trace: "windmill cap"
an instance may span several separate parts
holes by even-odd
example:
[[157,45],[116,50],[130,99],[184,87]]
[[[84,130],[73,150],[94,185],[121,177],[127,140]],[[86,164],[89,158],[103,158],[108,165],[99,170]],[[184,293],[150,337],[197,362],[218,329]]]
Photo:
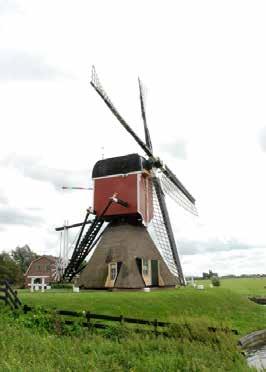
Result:
[[148,165],[148,161],[143,157],[135,153],[136,154],[131,154],[123,156],[108,158],[98,161],[94,166],[92,173],[92,178],[106,177],[107,176],[121,174],[125,174],[133,172],[141,171],[151,169]]

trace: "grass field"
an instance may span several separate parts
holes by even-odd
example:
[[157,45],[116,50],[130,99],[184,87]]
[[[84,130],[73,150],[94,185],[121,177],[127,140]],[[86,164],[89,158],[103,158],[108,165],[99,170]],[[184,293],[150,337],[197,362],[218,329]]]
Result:
[[139,371],[245,371],[249,370],[244,359],[237,349],[237,336],[221,333],[211,334],[206,331],[207,326],[227,326],[238,330],[242,335],[258,329],[266,328],[266,308],[248,300],[249,295],[266,295],[266,278],[264,279],[230,279],[222,280],[221,287],[209,288],[208,282],[204,280],[205,290],[201,291],[189,287],[177,289],[147,292],[116,292],[94,291],[75,293],[64,291],[39,292],[33,293],[23,290],[18,293],[22,302],[31,305],[41,305],[47,308],[82,310],[88,310],[99,313],[130,316],[153,320],[156,319],[189,324],[189,332],[183,334],[181,338],[146,337],[133,334],[122,336],[83,333],[77,336],[59,336],[35,329],[28,329],[12,320],[5,314],[0,315],[0,350],[6,358],[0,358],[0,371]]

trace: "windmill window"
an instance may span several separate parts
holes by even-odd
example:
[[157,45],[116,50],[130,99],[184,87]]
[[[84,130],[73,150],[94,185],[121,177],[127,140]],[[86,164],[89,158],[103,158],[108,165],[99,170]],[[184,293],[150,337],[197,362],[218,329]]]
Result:
[[117,275],[117,263],[111,263],[110,266],[110,276],[111,280],[115,280]]
[[147,259],[143,259],[142,262],[142,273],[144,276],[148,276],[149,274],[149,263]]

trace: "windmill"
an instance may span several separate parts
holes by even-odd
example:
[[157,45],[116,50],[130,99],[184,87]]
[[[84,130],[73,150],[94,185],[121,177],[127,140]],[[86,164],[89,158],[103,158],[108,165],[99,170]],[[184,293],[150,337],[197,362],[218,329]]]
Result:
[[[83,223],[70,261],[64,272],[63,279],[69,281],[80,272],[80,285],[89,288],[141,288],[151,286],[172,286],[178,284],[184,285],[185,281],[165,200],[165,194],[170,196],[173,200],[190,213],[197,215],[194,198],[166,164],[154,155],[151,138],[147,124],[142,83],[138,79],[141,109],[145,135],[145,142],[136,134],[119,113],[103,88],[93,66],[91,85],[99,95],[126,131],[130,134],[145,153],[146,157],[134,154],[99,160],[93,168],[92,177],[94,184],[94,204],[92,209],[88,210]],[[91,256],[86,267],[81,267],[89,253]],[[89,228],[85,231],[87,222],[91,222]]]

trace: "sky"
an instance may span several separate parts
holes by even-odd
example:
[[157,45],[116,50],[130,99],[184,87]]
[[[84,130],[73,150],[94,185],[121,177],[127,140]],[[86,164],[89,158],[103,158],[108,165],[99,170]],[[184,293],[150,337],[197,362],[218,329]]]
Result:
[[98,159],[135,152],[142,153],[135,142],[123,129],[89,84],[91,67],[95,65],[102,83],[117,108],[140,137],[144,138],[138,94],[137,76],[140,76],[146,88],[146,102],[147,118],[155,153],[172,169],[196,199],[199,217],[190,216],[168,200],[169,210],[185,275],[198,275],[210,269],[221,274],[266,273],[266,231],[265,226],[266,204],[266,105],[266,53],[265,49],[266,27],[266,5],[264,1],[148,1],[127,2],[118,0],[109,1],[67,0],[0,0],[0,123],[1,127],[0,164],[0,250],[10,251],[16,247],[27,244],[39,254],[58,254],[60,237],[53,229],[67,220],[71,223],[82,222],[88,206],[92,205],[92,191],[63,191],[62,186],[91,186],[91,169]]

